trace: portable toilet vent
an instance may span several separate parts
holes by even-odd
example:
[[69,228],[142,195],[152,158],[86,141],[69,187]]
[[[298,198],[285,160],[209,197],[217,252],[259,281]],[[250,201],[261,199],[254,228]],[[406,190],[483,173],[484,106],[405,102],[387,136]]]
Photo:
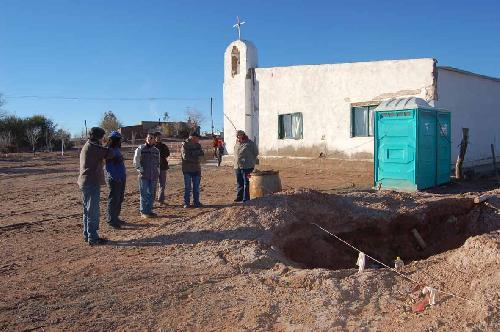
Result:
[[451,171],[451,121],[450,112],[432,107],[424,99],[412,97],[410,98],[391,99],[383,102],[375,109],[374,142],[374,177],[375,187],[411,191],[429,188],[449,182]]

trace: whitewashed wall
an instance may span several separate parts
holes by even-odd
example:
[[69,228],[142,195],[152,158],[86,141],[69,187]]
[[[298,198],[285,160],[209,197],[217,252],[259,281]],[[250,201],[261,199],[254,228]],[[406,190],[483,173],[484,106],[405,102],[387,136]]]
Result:
[[457,146],[461,140],[462,132],[461,128],[465,127],[470,129],[469,135],[470,139],[464,164],[466,166],[474,166],[491,161],[491,143],[496,144],[496,154],[500,156],[500,81],[493,79],[445,68],[438,68],[438,79],[437,88],[438,100],[434,103],[438,107],[451,111],[452,121],[452,160],[456,160],[459,150]]
[[[307,151],[316,154],[323,152],[332,157],[339,152],[349,157],[354,157],[368,154],[373,156],[373,137],[351,137],[351,104],[387,99],[393,97],[417,96],[430,101],[434,98],[434,59],[425,59],[403,60],[300,66],[265,68],[256,68],[256,77],[258,84],[258,118],[259,127],[258,138],[261,155],[299,155]],[[284,140],[278,139],[278,114],[303,112],[303,139],[299,140],[288,139]],[[237,116],[244,117],[242,112]]]

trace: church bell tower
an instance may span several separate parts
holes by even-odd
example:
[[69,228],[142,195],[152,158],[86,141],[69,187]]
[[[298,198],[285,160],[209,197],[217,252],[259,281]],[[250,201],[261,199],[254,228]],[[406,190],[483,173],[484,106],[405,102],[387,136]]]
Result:
[[245,40],[237,40],[229,44],[224,55],[224,73],[223,96],[224,124],[224,139],[226,143],[226,148],[229,154],[233,154],[233,149],[236,138],[236,130],[244,130],[249,138],[253,140],[258,144],[258,101],[257,84],[255,74],[255,69],[258,65],[257,50],[253,43]]

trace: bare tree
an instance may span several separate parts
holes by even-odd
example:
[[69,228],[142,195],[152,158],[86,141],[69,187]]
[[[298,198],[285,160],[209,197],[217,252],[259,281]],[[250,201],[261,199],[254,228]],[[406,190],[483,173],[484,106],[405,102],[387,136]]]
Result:
[[5,131],[0,133],[0,150],[5,151],[3,152],[7,153],[9,148],[12,143],[13,139],[13,136],[11,131]]
[[166,137],[170,137],[174,136],[174,125],[168,123],[164,123],[163,125],[162,123],[161,129],[163,133]]
[[67,148],[71,147],[71,134],[67,131],[61,128],[56,131],[53,136],[54,140],[54,144],[56,147],[60,147],[61,153],[61,155],[64,155],[64,150]]
[[29,142],[32,147],[33,154],[35,155],[36,145],[41,135],[41,128],[37,126],[33,126],[35,127],[28,127],[26,130],[26,136]]
[[132,131],[131,134],[131,141],[134,146],[135,144],[135,142],[137,133],[134,131]]
[[187,122],[191,129],[194,130],[198,128],[205,120],[205,116],[198,110],[195,108],[191,107],[187,107],[186,110]]
[[52,152],[54,138],[55,134],[53,130],[49,130],[49,128],[47,128],[45,134],[45,143],[47,151]]
[[168,122],[168,121],[170,117],[168,112],[164,112],[163,116],[163,120],[166,122]]
[[101,120],[100,125],[106,132],[107,133],[118,130],[121,126],[120,122],[112,111],[109,111],[104,113],[103,117]]
[[4,97],[3,99],[3,94],[0,93],[0,119],[1,119],[7,116],[7,112],[2,108],[6,103]]

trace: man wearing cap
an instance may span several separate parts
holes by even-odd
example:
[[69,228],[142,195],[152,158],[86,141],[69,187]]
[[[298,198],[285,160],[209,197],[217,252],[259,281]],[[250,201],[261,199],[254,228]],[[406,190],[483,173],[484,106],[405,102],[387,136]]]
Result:
[[90,128],[89,138],[82,148],[80,155],[80,167],[78,180],[77,182],[82,192],[83,210],[83,230],[84,240],[91,245],[100,245],[106,243],[107,239],[98,236],[99,221],[100,186],[105,183],[103,167],[103,160],[113,158],[113,153],[109,149],[102,146],[102,140],[105,134],[104,128],[96,127]]
[[160,158],[160,152],[155,146],[155,139],[153,133],[148,133],[146,137],[146,142],[138,147],[135,151],[133,162],[134,166],[139,173],[140,205],[141,218],[153,218],[157,216],[153,211],[154,196],[159,176]]
[[122,137],[120,133],[116,131],[114,131],[109,134],[108,148],[113,152],[114,158],[106,160],[106,177],[109,190],[107,213],[107,223],[112,227],[117,229],[121,228],[121,224],[124,223],[119,217],[121,210],[121,208],[124,198],[126,179],[126,171],[122,155],[120,150]]
[[191,190],[193,193],[193,201],[194,207],[201,207],[200,198],[200,191],[201,171],[200,158],[204,156],[204,153],[199,142],[200,135],[196,131],[190,134],[189,138],[184,141],[181,148],[182,170],[184,177],[184,208],[190,207],[190,202]]
[[170,156],[170,152],[168,146],[161,141],[161,132],[155,132],[155,147],[159,150],[160,154],[160,167],[159,178],[158,201],[159,203],[163,204],[165,200],[165,195],[166,183],[167,171],[169,167],[167,158]]
[[253,171],[257,161],[258,151],[256,144],[248,138],[244,131],[238,130],[236,134],[237,141],[234,148],[234,166],[237,183],[237,194],[235,202],[244,202],[250,199],[249,184],[250,173]]

